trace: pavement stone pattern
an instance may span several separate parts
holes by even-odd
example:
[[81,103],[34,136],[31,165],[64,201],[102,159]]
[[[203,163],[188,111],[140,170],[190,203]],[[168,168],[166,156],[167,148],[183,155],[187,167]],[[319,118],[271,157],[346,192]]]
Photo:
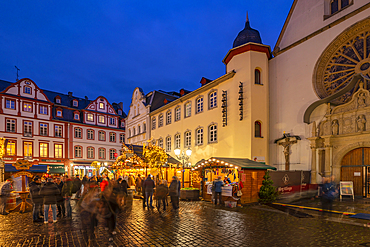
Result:
[[[111,246],[254,246],[260,247],[269,246],[370,246],[370,228],[338,221],[336,217],[332,220],[315,216],[308,218],[299,218],[266,206],[256,205],[230,209],[220,206],[215,206],[208,202],[201,201],[197,202],[180,201],[180,210],[172,211],[170,205],[165,212],[154,209],[143,209],[141,200],[134,200],[133,205],[125,208],[118,216],[117,233]],[[0,246],[88,246],[85,229],[82,229],[78,213],[74,211],[72,220],[60,220],[56,223],[33,223],[31,213],[12,213],[6,216],[0,215]],[[96,241],[92,246],[109,246],[107,234],[103,226],[99,226],[96,232]]]

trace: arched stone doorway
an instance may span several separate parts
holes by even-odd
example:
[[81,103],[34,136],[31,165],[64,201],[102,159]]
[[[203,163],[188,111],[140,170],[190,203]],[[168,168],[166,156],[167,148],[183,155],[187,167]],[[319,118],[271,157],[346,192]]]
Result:
[[352,150],[345,155],[342,160],[341,165],[341,181],[353,181],[354,191],[356,196],[361,196],[370,197],[370,189],[369,185],[370,179],[370,147],[362,147],[364,148],[359,148]]

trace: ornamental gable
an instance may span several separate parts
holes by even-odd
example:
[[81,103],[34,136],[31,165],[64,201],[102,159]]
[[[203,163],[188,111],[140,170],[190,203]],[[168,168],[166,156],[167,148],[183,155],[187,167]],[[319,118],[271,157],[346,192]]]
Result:
[[3,93],[15,95],[38,100],[47,101],[49,102],[49,100],[43,92],[32,80],[26,78],[22,79],[21,79],[17,82],[12,84],[1,93]]
[[108,101],[105,97],[101,96],[95,100],[90,103],[85,109],[95,111],[104,113],[117,115],[117,114],[113,107]]

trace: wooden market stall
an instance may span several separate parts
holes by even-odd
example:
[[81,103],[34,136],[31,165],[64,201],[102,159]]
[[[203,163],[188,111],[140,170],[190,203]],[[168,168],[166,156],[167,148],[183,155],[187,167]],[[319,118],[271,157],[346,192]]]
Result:
[[211,158],[198,161],[193,168],[193,179],[195,176],[194,186],[199,186],[203,199],[210,201],[212,200],[212,182],[220,176],[223,181],[227,177],[231,183],[222,188],[222,200],[236,202],[240,200],[241,204],[256,202],[259,200],[258,193],[262,185],[263,177],[268,169],[275,170],[277,168],[245,158],[237,158],[211,157]]

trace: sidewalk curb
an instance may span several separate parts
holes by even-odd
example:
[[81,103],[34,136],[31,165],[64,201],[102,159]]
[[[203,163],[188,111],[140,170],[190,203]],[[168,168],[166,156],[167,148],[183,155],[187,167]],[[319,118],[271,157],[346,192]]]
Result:
[[319,208],[309,207],[297,205],[292,204],[276,203],[271,203],[273,204],[287,207],[291,207],[295,208],[311,210],[316,211],[321,211],[319,212],[325,211],[331,213],[346,215],[354,215],[358,213],[345,212],[332,210],[324,210]]

